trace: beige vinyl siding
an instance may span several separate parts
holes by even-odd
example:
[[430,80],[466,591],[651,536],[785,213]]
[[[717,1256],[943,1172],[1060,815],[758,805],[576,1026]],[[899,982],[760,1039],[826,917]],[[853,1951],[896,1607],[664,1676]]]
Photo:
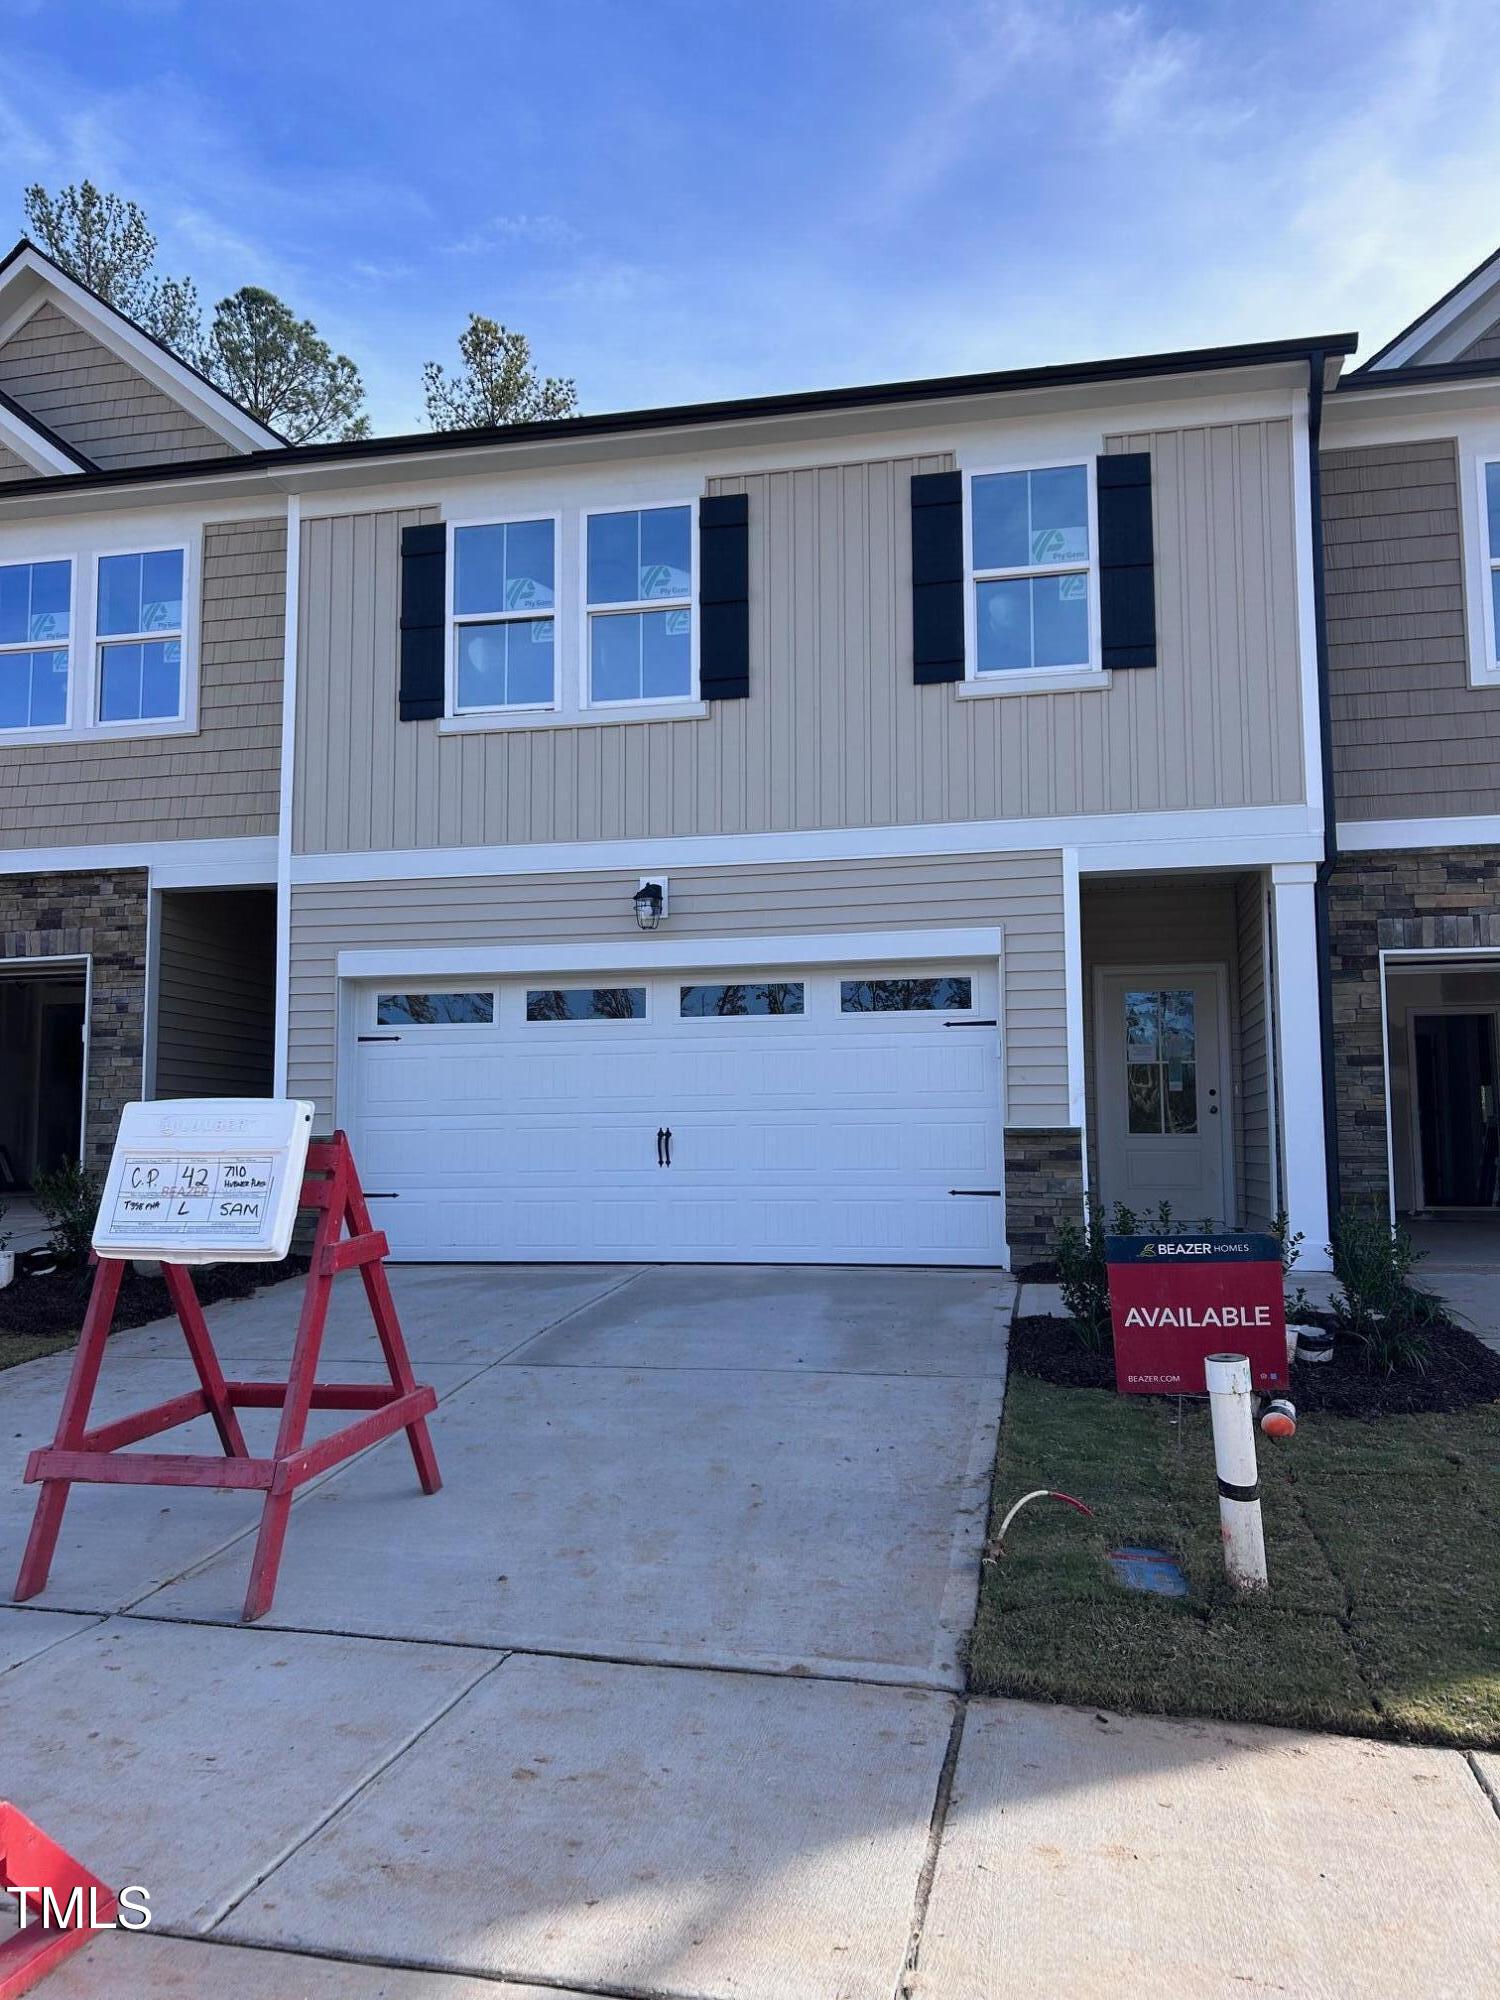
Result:
[[269,1095],[274,1074],[275,946],[275,892],[271,890],[163,892],[158,904],[154,1092],[157,1097]]
[[285,591],[285,521],[272,519],[206,525],[203,533],[199,724],[196,734],[73,740],[8,748],[0,740],[0,850],[122,840],[257,836],[275,833],[279,798],[279,746]]
[[26,410],[102,468],[223,457],[232,450],[226,442],[93,337],[48,300],[41,305],[0,348],[0,385]]
[[1466,622],[1457,447],[1453,438],[1329,450],[1322,457],[1327,622],[1337,811],[1340,821],[1500,813],[1500,689],[1471,686]]
[[1270,1227],[1280,1205],[1276,1184],[1273,1134],[1271,1022],[1268,995],[1268,952],[1265,880],[1258,874],[1241,877],[1235,892],[1238,959],[1238,1005],[1240,1084],[1236,1147],[1239,1165],[1242,1219],[1249,1228]]
[[[1225,972],[1230,1041],[1225,1066],[1230,1082],[1233,1117],[1232,1143],[1238,1211],[1243,1214],[1246,1206],[1248,1077],[1243,1061],[1239,918],[1236,877],[1226,875],[1212,880],[1168,877],[1157,880],[1134,878],[1085,879],[1081,887],[1081,911],[1086,1063],[1085,1075],[1091,1186],[1099,1187],[1098,1054],[1095,975],[1097,970],[1128,967],[1166,974],[1172,967],[1221,966]],[[1257,1078],[1256,1089],[1264,1096],[1264,1071]],[[1255,1114],[1257,1125],[1264,1125],[1264,1108]]]
[[37,477],[36,469],[7,446],[0,444],[0,484]]
[[751,698],[712,704],[707,718],[455,734],[396,720],[400,527],[437,514],[437,509],[343,515],[304,524],[296,847],[308,853],[914,824],[1295,801],[1303,796],[1290,423],[1270,421],[1111,437],[1110,449],[1151,449],[1155,463],[1160,666],[1116,675],[1108,690],[963,699],[953,686],[915,687],[911,676],[909,484],[913,473],[951,466],[948,456],[886,459],[710,480],[710,492],[748,491],[751,523]]
[[[766,935],[999,925],[1004,931],[1003,1047],[1008,1081],[1007,1125],[1046,1128],[1067,1124],[1067,1067],[1061,858],[1055,853],[764,867],[672,870],[671,927],[674,938]],[[590,939],[613,945],[639,938],[630,906],[638,875],[603,871],[589,873],[298,886],[292,892],[290,1093],[317,1100],[322,1126],[332,1117],[337,1037],[337,955],[340,950],[491,946],[548,940],[571,945]]]

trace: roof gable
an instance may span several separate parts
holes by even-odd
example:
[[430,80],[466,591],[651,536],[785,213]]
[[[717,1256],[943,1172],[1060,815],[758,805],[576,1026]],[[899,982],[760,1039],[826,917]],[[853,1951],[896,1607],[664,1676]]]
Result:
[[122,314],[96,297],[24,238],[0,263],[0,387],[33,419],[103,468],[234,455],[279,447],[284,441]]
[[1360,366],[1356,373],[1496,359],[1500,354],[1500,250],[1494,252],[1441,298]]

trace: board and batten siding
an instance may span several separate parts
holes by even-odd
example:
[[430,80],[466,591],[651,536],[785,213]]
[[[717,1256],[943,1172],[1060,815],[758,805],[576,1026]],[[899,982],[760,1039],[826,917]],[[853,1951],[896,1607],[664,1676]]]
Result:
[[0,385],[28,412],[103,469],[229,456],[232,447],[48,300],[42,304],[0,348]]
[[157,911],[154,1096],[270,1096],[274,1077],[276,891],[272,889],[162,892]]
[[202,598],[199,628],[199,727],[196,733],[122,738],[88,737],[8,748],[0,743],[0,851],[36,846],[62,846],[102,842],[274,835],[277,826],[285,595],[285,519],[206,524],[202,544]]
[[1500,813],[1500,689],[1471,685],[1466,618],[1457,444],[1451,437],[1326,451],[1322,455],[1325,584],[1336,802],[1340,822]]
[[941,453],[711,479],[707,490],[750,494],[751,698],[712,704],[706,718],[443,734],[436,723],[396,721],[400,528],[440,517],[436,508],[329,516],[304,523],[295,848],[314,853],[917,824],[1298,801],[1303,795],[1290,423],[1268,420],[1109,438],[1109,449],[1151,449],[1155,468],[1160,666],[1117,675],[1107,690],[965,699],[950,685],[916,687],[911,673],[909,484],[913,473],[950,467]]
[[[1066,1125],[1068,1100],[1061,857],[1056,853],[1036,853],[671,871],[671,927],[674,938],[804,934],[820,937],[846,931],[999,926],[1004,932],[1002,1044],[1007,1080],[1006,1124],[1037,1129]],[[594,940],[610,945],[640,940],[630,903],[638,875],[602,872],[293,886],[289,1094],[317,1101],[321,1128],[332,1118],[337,1054],[337,956],[340,950],[454,948]]]

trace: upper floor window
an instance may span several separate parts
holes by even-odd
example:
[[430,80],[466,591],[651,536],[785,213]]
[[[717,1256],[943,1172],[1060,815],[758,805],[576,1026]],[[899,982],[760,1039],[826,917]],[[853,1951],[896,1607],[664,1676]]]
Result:
[[179,720],[185,713],[183,662],[185,550],[175,549],[101,556],[98,563],[95,635],[97,658],[97,720],[103,724]]
[[551,708],[555,703],[556,521],[550,517],[457,527],[453,536],[454,685],[452,708],[457,714],[522,708]]
[[0,566],[0,730],[66,728],[69,717],[72,564],[65,559]]
[[1092,665],[1090,480],[1086,466],[1080,463],[974,475],[969,489],[975,666],[979,675],[1052,669],[1088,670]]
[[589,514],[586,523],[586,574],[588,687],[590,701],[599,704],[688,698],[692,692],[693,509],[685,505]]

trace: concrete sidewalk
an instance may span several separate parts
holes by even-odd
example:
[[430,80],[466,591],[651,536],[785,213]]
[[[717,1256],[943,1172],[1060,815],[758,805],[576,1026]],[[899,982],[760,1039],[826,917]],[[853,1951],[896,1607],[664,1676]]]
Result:
[[[480,2000],[480,1995],[647,1995],[682,2000],[979,2000],[1164,1991],[1184,2000],[1277,1990],[1335,2000],[1483,1992],[1500,1949],[1500,1820],[1482,1783],[1500,1784],[1487,1760],[1270,1731],[1119,1718],[962,1697],[962,1644],[973,1614],[1012,1288],[1001,1275],[970,1272],[399,1267],[392,1275],[419,1374],[435,1382],[443,1493],[423,1500],[398,1437],[298,1497],[273,1616],[252,1630],[236,1623],[257,1509],[251,1496],[156,1489],[74,1490],[49,1592],[37,1604],[0,1610],[0,1788],[110,1880],[151,1889],[154,1930],[106,1936],[48,1980],[47,2000],[177,1995],[235,2000]],[[18,1483],[26,1450],[50,1432],[68,1359],[58,1355],[0,1376],[0,1578],[12,1576],[34,1495]],[[173,1328],[119,1335],[106,1358],[101,1415],[170,1394],[187,1372]],[[231,1371],[269,1374],[285,1357],[296,1300],[280,1287],[211,1315]],[[327,1343],[331,1375],[371,1366],[358,1286],[343,1293]]]

